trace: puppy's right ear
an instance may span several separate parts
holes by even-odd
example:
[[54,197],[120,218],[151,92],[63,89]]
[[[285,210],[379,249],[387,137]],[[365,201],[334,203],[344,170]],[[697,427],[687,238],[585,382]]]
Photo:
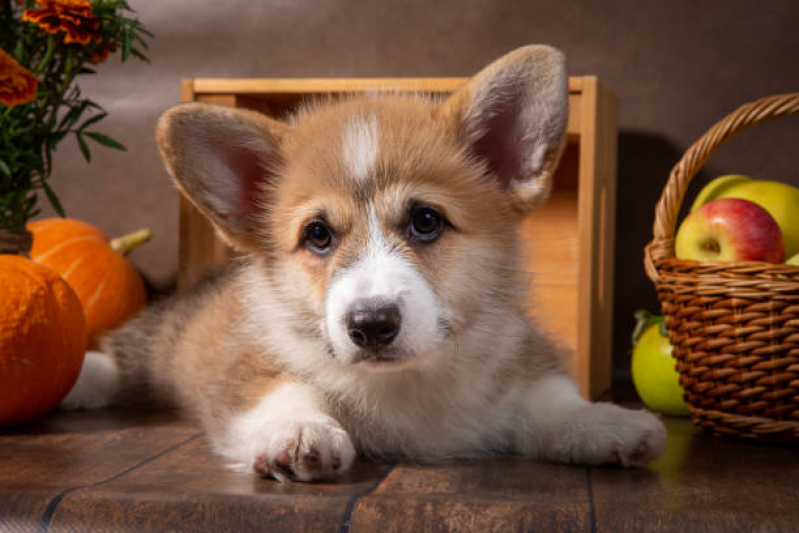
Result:
[[522,213],[528,213],[544,201],[550,193],[555,172],[565,145],[568,119],[568,83],[564,54],[548,46],[535,45],[520,48],[491,63],[445,101],[433,116],[453,128],[460,140],[474,158],[485,163],[489,175],[493,176],[509,195],[516,209]]
[[242,250],[254,250],[258,248],[258,215],[265,207],[265,196],[276,177],[282,164],[281,147],[283,138],[290,128],[257,112],[199,103],[189,103],[173,107],[160,117],[156,132],[158,146],[168,171],[179,189],[203,214],[211,220],[222,235],[231,245]]

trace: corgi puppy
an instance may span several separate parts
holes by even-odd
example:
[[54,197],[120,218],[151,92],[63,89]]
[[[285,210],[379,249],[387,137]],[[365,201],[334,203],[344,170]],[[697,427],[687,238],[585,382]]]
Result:
[[77,385],[63,403],[65,407],[96,407],[145,395],[181,406],[199,420],[217,452],[248,471],[282,480],[307,481],[334,478],[349,469],[357,453],[369,457],[431,461],[508,454],[572,463],[642,465],[661,454],[667,431],[655,416],[605,403],[592,404],[581,397],[555,345],[527,319],[518,227],[526,215],[547,198],[565,141],[567,118],[567,78],[563,54],[548,46],[527,46],[492,63],[442,103],[419,95],[372,95],[309,105],[284,124],[252,111],[194,103],[173,107],[158,120],[157,141],[167,169],[177,186],[243,257],[223,274],[201,283],[187,294],[151,307],[102,341],[102,353],[89,353]]

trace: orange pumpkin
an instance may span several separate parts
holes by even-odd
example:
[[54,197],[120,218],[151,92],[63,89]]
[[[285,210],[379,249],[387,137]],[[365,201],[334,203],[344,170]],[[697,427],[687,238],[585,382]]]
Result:
[[52,270],[22,257],[13,255],[0,255],[0,425],[21,423],[43,415],[58,404],[73,386],[80,372],[86,345],[86,328],[81,304],[72,288]]
[[145,288],[141,277],[124,255],[137,245],[149,238],[149,230],[144,230],[110,241],[100,230],[86,223],[71,219],[47,219],[28,224],[28,230],[33,233],[33,244],[30,255],[34,261],[49,267],[61,275],[72,287],[83,305],[87,328],[87,344],[90,349],[96,348],[98,339],[103,333],[120,325],[141,309],[146,303]]
[[75,219],[59,218],[49,218],[27,224],[28,231],[35,232],[35,238],[30,252],[31,256],[36,255],[40,255],[67,240],[79,237],[92,236],[105,241],[109,240],[106,234],[97,228],[87,223]]

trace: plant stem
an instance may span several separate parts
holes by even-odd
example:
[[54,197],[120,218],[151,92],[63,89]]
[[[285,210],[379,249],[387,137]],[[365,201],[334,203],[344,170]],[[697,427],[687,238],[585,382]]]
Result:
[[72,82],[78,69],[74,65],[74,50],[70,49],[68,50],[64,70],[64,76],[62,82],[52,106],[51,111],[47,119],[50,131],[55,123],[58,111],[62,103],[67,90]]
[[46,52],[40,61],[34,72],[37,74],[40,74],[48,64],[53,55],[55,48],[56,43],[53,34],[48,37]]

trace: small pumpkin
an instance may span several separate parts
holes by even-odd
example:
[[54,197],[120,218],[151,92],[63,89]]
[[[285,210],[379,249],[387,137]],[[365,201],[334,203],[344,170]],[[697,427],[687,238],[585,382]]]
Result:
[[83,361],[86,344],[86,327],[80,301],[72,288],[55,271],[20,256],[0,254],[0,425],[16,424],[37,418],[52,409],[65,397],[76,381]]
[[28,224],[28,230],[33,233],[33,244],[30,254],[32,260],[56,271],[71,285],[83,305],[87,328],[87,346],[91,349],[96,348],[98,339],[103,333],[120,325],[146,305],[146,292],[141,276],[124,256],[141,243],[149,239],[151,231],[143,230],[112,240],[94,226],[77,220],[66,219],[46,219]]

